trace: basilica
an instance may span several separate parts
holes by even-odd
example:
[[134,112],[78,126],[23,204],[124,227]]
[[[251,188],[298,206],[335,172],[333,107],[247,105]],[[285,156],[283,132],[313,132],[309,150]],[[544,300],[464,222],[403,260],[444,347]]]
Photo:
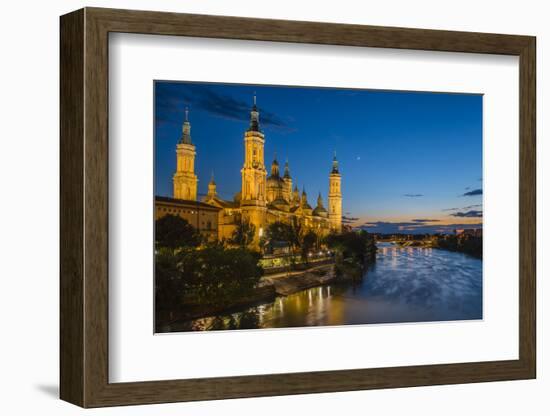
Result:
[[200,202],[197,198],[198,179],[195,173],[196,148],[191,139],[189,118],[187,108],[181,136],[176,148],[177,162],[176,171],[173,177],[173,198],[157,197],[155,203],[156,219],[168,213],[179,215],[186,219],[202,233],[210,239],[227,239],[231,237],[239,221],[247,221],[255,226],[255,242],[260,240],[269,224],[278,221],[286,222],[299,221],[305,229],[313,231],[322,236],[332,231],[340,233],[342,226],[342,204],[341,177],[335,155],[328,177],[328,205],[326,209],[321,194],[318,195],[315,208],[310,205],[305,189],[300,192],[291,175],[288,160],[282,171],[276,158],[272,161],[269,175],[264,164],[264,153],[265,137],[260,128],[260,116],[255,97],[250,114],[250,124],[244,135],[244,160],[241,170],[241,189],[232,200],[225,200],[219,197],[213,176],[209,182],[207,195]]

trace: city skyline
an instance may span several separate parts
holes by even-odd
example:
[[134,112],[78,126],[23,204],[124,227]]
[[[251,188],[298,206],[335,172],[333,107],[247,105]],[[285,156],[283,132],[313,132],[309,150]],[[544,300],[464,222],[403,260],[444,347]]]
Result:
[[260,125],[266,136],[265,163],[268,172],[275,153],[281,167],[288,158],[292,177],[300,190],[306,189],[310,203],[314,203],[320,191],[326,204],[327,199],[328,179],[333,153],[337,154],[342,175],[343,210],[346,223],[372,232],[393,233],[451,232],[455,228],[481,228],[482,210],[482,95],[251,85],[193,83],[156,81],[155,89],[155,195],[172,196],[172,178],[176,163],[175,146],[181,135],[185,107],[189,108],[192,139],[197,148],[196,171],[199,181],[199,196],[206,194],[208,182],[213,171],[221,198],[231,199],[241,188],[240,170],[243,162],[242,136],[248,125],[253,93],[257,93],[260,116]]

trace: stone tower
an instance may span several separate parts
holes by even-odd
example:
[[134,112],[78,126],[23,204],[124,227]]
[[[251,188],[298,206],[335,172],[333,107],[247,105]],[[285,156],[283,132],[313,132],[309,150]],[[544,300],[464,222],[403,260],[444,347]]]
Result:
[[337,232],[341,232],[342,226],[342,203],[341,180],[341,176],[339,172],[337,159],[335,154],[333,159],[332,168],[329,178],[329,195],[328,193],[329,216],[330,224],[332,229]]
[[214,175],[212,172],[211,179],[208,185],[207,200],[210,201],[216,198],[217,194],[216,188],[216,184],[214,180]]
[[192,144],[190,131],[191,127],[188,117],[188,110],[186,107],[185,112],[185,119],[182,130],[182,135],[176,147],[177,161],[176,171],[173,177],[173,195],[175,199],[191,200],[195,201],[197,198],[197,188],[198,180],[194,170],[194,165],[196,153],[194,144]]
[[256,227],[255,233],[257,238],[261,237],[264,231],[262,228],[265,222],[266,212],[266,170],[264,162],[264,146],[265,142],[264,135],[260,130],[259,121],[259,112],[256,103],[256,97],[254,94],[254,100],[252,109],[250,115],[250,125],[244,136],[244,148],[245,152],[243,168],[241,170],[242,179],[241,196],[241,207],[243,219],[247,220]]

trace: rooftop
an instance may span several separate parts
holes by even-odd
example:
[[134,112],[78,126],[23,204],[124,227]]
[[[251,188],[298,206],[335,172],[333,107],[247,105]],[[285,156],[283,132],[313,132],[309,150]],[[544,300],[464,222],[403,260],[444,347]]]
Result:
[[199,201],[178,199],[169,197],[161,196],[155,196],[155,203],[159,202],[173,205],[191,208],[196,208],[215,211],[219,211],[221,208]]

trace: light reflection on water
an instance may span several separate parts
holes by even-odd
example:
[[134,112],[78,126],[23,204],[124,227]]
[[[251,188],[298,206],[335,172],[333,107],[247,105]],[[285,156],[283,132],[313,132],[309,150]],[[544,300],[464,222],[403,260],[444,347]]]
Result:
[[183,330],[257,328],[272,328],[333,325],[387,323],[482,319],[482,261],[464,254],[429,248],[401,248],[385,243],[379,243],[377,260],[367,271],[362,282],[354,285],[332,285],[305,290],[285,297],[279,297],[272,303],[251,308],[243,312],[220,317],[200,319],[171,330]]

